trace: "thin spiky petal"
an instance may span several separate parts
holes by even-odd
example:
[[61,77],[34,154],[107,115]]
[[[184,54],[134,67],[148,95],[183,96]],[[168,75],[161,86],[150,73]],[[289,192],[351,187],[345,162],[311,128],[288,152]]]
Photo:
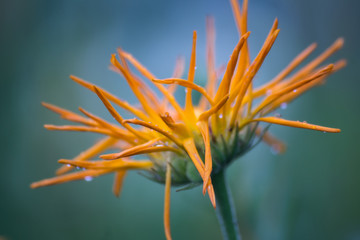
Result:
[[[209,15],[206,19],[206,55],[207,71],[208,81],[206,86],[206,90],[211,98],[215,96],[215,91],[217,79],[216,71],[215,66],[215,31],[214,18],[210,16]],[[202,97],[199,104],[199,108],[201,109],[205,109],[206,105],[206,98]]]
[[92,126],[96,126],[97,124],[96,122],[90,119],[85,118],[77,114],[65,109],[59,107],[48,103],[42,102],[42,105],[48,109],[60,115],[61,117],[62,118],[71,121],[81,123],[85,125]]
[[262,131],[263,130],[259,127],[258,127],[255,132],[258,136],[262,135],[262,141],[268,145],[277,152],[279,153],[283,153],[286,151],[286,147],[285,143],[275,137],[268,132],[268,131],[263,134]]
[[122,189],[123,182],[127,173],[127,171],[125,170],[120,170],[116,172],[115,173],[115,174],[113,186],[113,192],[116,197],[119,197]]
[[229,61],[222,81],[221,82],[215,97],[215,101],[217,101],[221,99],[221,98],[229,93],[231,81],[236,65],[238,61],[239,54],[246,40],[249,36],[251,32],[247,32],[247,33],[243,35],[234,49]]
[[[169,93],[165,87],[160,84],[155,84],[155,85],[166,98],[169,102],[172,105],[179,115],[184,122],[189,123],[189,122],[184,112],[173,96]],[[123,56],[130,62],[131,62],[138,71],[150,80],[153,79],[158,79],[151,73],[141,64],[130,54],[123,52]]]
[[83,180],[87,177],[97,177],[104,174],[108,173],[112,170],[105,169],[107,170],[87,170],[75,172],[63,175],[58,176],[51,178],[32,183],[30,186],[31,188],[35,188],[47,186],[52,185],[59,184],[71,181],[79,180]]
[[[190,158],[194,164],[200,175],[203,180],[204,182],[205,180],[205,168],[204,164],[201,159],[196,148],[193,138],[189,138],[184,140],[184,146]],[[207,186],[209,197],[214,207],[215,208],[216,208],[215,195],[213,187],[211,180],[211,178],[209,178]]]
[[144,114],[143,112],[138,109],[135,108],[126,102],[121,100],[110,93],[93,84],[89,83],[82,79],[72,75],[71,74],[70,78],[77,83],[90,90],[94,92],[94,86],[96,86],[99,90],[100,88],[102,92],[105,96],[108,99],[122,108],[128,111],[133,114],[137,117],[146,121],[147,120],[149,120],[149,117]]
[[233,126],[237,117],[237,115],[240,109],[244,97],[247,89],[261,65],[271,48],[279,32],[279,30],[275,30],[270,39],[270,40],[265,42],[259,54],[255,59],[247,72],[243,78],[240,82],[240,83],[230,95],[230,101],[232,100],[232,96],[237,96],[236,102],[234,107],[233,110],[230,122],[230,126]]
[[159,117],[157,112],[150,106],[148,101],[146,98],[138,88],[135,78],[122,66],[118,60],[117,60],[115,55],[112,55],[111,62],[111,63],[121,71],[128,83],[128,84],[137,98],[147,114],[148,114],[151,119],[158,124],[163,126],[163,123]]
[[285,81],[279,84],[278,84],[277,88],[281,88],[287,85],[291,84],[300,80],[300,79],[308,74],[321,64],[324,61],[337,51],[342,48],[343,44],[344,44],[344,40],[343,38],[339,38],[328,48],[325,51],[312,61],[306,65],[298,71],[291,77]]
[[165,146],[151,146],[149,147],[136,148],[136,147],[131,148],[119,153],[110,154],[106,154],[99,156],[103,159],[110,160],[133,156],[143,154],[148,154],[160,152],[165,152],[170,151],[175,153],[179,155],[182,155],[182,152],[178,149],[173,147]]
[[262,86],[258,89],[255,89],[253,95],[254,97],[258,97],[267,93],[265,92],[270,89],[280,82],[281,81],[288,75],[301,63],[314,51],[318,44],[314,43],[313,43],[299,54],[294,60],[287,65],[285,69],[278,74],[275,78],[268,83]]
[[168,161],[167,163],[166,174],[165,187],[164,206],[164,227],[166,238],[167,240],[171,240],[170,220],[170,203],[171,177],[171,167]]
[[230,0],[231,5],[235,20],[238,30],[239,35],[241,36],[243,34],[242,25],[242,15],[239,4],[237,0]]
[[145,139],[149,139],[149,136],[147,136],[143,133],[140,133],[127,124],[126,125],[123,121],[123,119],[117,111],[113,108],[111,104],[106,98],[102,91],[95,86],[94,85],[94,90],[103,103],[110,113],[114,118],[117,121],[125,128],[139,138],[144,140]]
[[128,119],[123,121],[125,122],[123,123],[131,123],[133,124],[140,125],[153,130],[168,138],[169,140],[173,141],[176,145],[181,146],[182,146],[181,142],[169,131],[167,131],[151,123],[146,122],[136,119]]
[[[118,140],[118,139],[111,137],[107,137],[99,141],[88,149],[82,152],[72,160],[76,161],[85,161],[105,151],[115,144]],[[73,168],[74,167],[65,165],[61,167],[56,171],[56,175],[61,175],[73,169]]]
[[104,159],[111,160],[127,156],[129,156],[137,152],[145,149],[153,145],[160,140],[162,139],[160,138],[154,138],[156,139],[149,140],[149,141],[142,144],[139,144],[130,148],[126,149],[119,153],[115,153],[102,155],[100,157]]
[[293,84],[289,86],[274,92],[266,98],[263,101],[252,113],[252,116],[255,116],[256,114],[267,106],[275,101],[281,97],[293,91],[297,91],[297,88],[299,88],[309,83],[329,74],[332,70],[334,66],[335,65],[331,64],[316,73],[307,78]]
[[207,120],[210,116],[218,112],[224,105],[229,98],[229,95],[226,95],[217,103],[213,107],[206,111],[201,114],[198,119],[199,121],[203,121]]
[[296,89],[296,91],[293,91],[281,97],[273,102],[263,113],[266,115],[270,113],[281,106],[281,104],[285,103],[289,103],[307,91],[311,89],[316,86],[320,85],[324,83],[325,79],[328,75],[333,73],[337,71],[346,66],[346,61],[344,60],[339,60],[338,62],[334,63],[334,66],[330,73],[321,77],[318,78]]
[[[178,57],[176,60],[174,71],[172,75],[173,78],[181,78],[183,76],[185,68],[185,61],[184,57]],[[167,90],[167,91],[170,95],[174,93],[176,90],[177,85],[170,85]],[[164,100],[166,101],[167,99],[165,98]]]
[[74,126],[68,125],[58,126],[49,124],[45,124],[44,127],[49,130],[71,131],[90,132],[92,132],[110,136],[128,141],[133,138],[131,136],[122,134],[119,132],[115,133],[106,129],[102,128],[95,127],[79,126]]
[[[121,48],[118,48],[118,55],[121,61],[125,71],[129,74],[127,75],[132,77],[132,81],[138,86],[140,90],[143,94],[157,110],[157,111],[161,111],[161,106],[160,102],[156,93],[152,91],[152,89],[143,81],[139,78],[134,75],[130,69],[123,55],[123,52]],[[121,74],[124,74],[123,71],[120,70]]]
[[281,125],[298,128],[301,128],[313,130],[326,132],[333,133],[337,133],[341,131],[340,129],[334,128],[325,127],[317,125],[306,123],[308,122],[303,122],[287,120],[275,117],[264,117],[260,118],[252,119],[251,122],[257,121],[258,122],[264,122]]
[[205,157],[204,176],[204,180],[205,178],[203,185],[203,194],[205,194],[210,178],[210,177],[212,170],[212,160],[210,143],[209,130],[209,126],[208,121],[201,121],[197,123],[197,125],[199,128],[202,135],[205,147]]
[[164,115],[160,115],[162,119],[165,123],[174,133],[175,134],[179,136],[184,138],[189,137],[189,135],[187,131],[187,128],[185,124],[180,122],[175,122],[171,116],[168,112],[164,112],[166,113]]
[[130,160],[120,159],[109,161],[76,161],[64,159],[60,159],[58,162],[62,164],[69,164],[73,166],[78,167],[89,169],[107,169],[112,171],[120,169],[148,169],[152,167],[154,163],[148,160]]
[[184,147],[199,173],[202,178],[204,179],[204,164],[201,159],[196,148],[193,138],[187,138],[189,139],[185,139],[183,143],[184,145]]
[[[245,34],[248,30],[247,29],[247,8],[248,4],[247,1],[243,1],[242,12],[238,2],[239,1],[233,0],[229,1],[231,2],[233,13],[238,30],[239,35],[241,36]],[[250,63],[250,58],[249,49],[247,41],[246,41],[244,45],[244,49],[243,50],[240,54],[240,59],[239,61],[237,70],[235,75],[236,79],[240,79],[242,77],[245,70],[249,65]]]
[[[192,83],[194,82],[195,71],[196,67],[196,44],[197,34],[195,30],[193,33],[193,40],[191,56],[189,70],[188,77],[188,81]],[[192,89],[188,87],[187,90],[185,98],[185,112],[187,116],[188,119],[189,117],[192,121],[193,120],[195,119],[194,106],[193,108],[192,97]]]
[[[253,78],[254,77],[261,66],[272,46],[275,41],[280,30],[278,29],[277,28],[277,20],[276,18],[271,29],[260,51],[249,68],[245,73],[245,76],[243,73],[245,70],[244,68],[241,72],[241,73],[237,72],[236,77],[237,78],[241,80],[237,82],[236,82],[231,91],[230,99],[231,103],[239,94],[239,99],[242,100],[243,91],[247,92],[246,91]],[[239,69],[238,67],[238,71],[240,71]]]
[[210,200],[214,208],[215,210],[216,208],[216,201],[214,189],[210,179],[207,189]]
[[111,124],[108,122],[93,114],[92,114],[89,112],[80,107],[79,106],[79,111],[83,113],[85,115],[97,122],[101,128],[107,129],[111,131],[115,134],[119,134],[124,135],[129,134],[124,130],[115,125]]
[[209,102],[212,105],[214,105],[214,103],[212,99],[207,93],[205,89],[200,86],[199,86],[194,83],[187,80],[181,79],[171,78],[169,79],[152,79],[152,81],[157,83],[164,84],[176,84],[187,88],[195,90],[202,94]]

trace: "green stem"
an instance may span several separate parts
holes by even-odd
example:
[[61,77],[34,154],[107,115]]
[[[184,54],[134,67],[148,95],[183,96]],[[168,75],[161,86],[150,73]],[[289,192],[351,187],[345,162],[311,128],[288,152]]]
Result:
[[216,199],[216,213],[221,229],[222,234],[224,240],[241,240],[241,237],[238,225],[235,209],[230,190],[225,177],[225,170],[223,169],[215,175],[212,178]]

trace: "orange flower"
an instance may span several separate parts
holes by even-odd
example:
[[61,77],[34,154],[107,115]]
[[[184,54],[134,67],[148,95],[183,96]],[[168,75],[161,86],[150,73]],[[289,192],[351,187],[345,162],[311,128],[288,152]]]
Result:
[[[215,38],[214,22],[212,18],[207,18],[207,62],[208,80],[205,88],[195,83],[197,33],[193,33],[192,50],[187,79],[182,79],[184,64],[183,58],[178,60],[173,76],[167,79],[158,79],[131,55],[118,48],[118,54],[111,57],[111,68],[124,77],[142,106],[135,107],[99,87],[74,76],[69,77],[75,82],[96,93],[118,124],[110,123],[79,107],[83,116],[44,102],[45,107],[59,114],[62,118],[81,124],[64,126],[44,125],[48,130],[82,131],[95,132],[106,136],[103,139],[71,160],[61,159],[59,163],[64,164],[56,173],[56,177],[33,183],[30,187],[34,188],[72,181],[87,179],[110,173],[115,173],[113,189],[114,195],[119,196],[122,184],[128,170],[143,170],[146,177],[165,184],[165,203],[164,218],[166,238],[171,239],[169,214],[170,206],[170,186],[189,184],[185,188],[201,183],[203,194],[207,193],[215,209],[216,204],[211,175],[218,172],[255,145],[258,140],[262,140],[280,152],[284,151],[285,147],[283,143],[272,136],[267,131],[268,127],[260,128],[259,122],[327,132],[340,132],[340,129],[319,126],[303,122],[287,120],[269,115],[282,105],[290,102],[306,91],[325,82],[326,77],[345,66],[345,59],[332,64],[320,66],[327,58],[342,47],[344,39],[339,39],[323,53],[299,70],[295,70],[311,53],[317,45],[312,44],[302,52],[282,71],[273,79],[261,87],[253,89],[252,82],[279,34],[278,23],[276,19],[261,49],[255,58],[251,62],[248,47],[248,40],[250,33],[247,29],[247,0],[240,9],[237,0],[230,0],[240,36],[240,40],[235,47],[221,79],[221,71],[216,69],[214,52]],[[172,95],[178,85],[186,88],[185,107],[181,106]],[[125,119],[114,109],[113,104],[126,110],[133,115],[134,119]],[[192,90],[201,93],[201,98],[197,106],[192,101]],[[132,64],[147,81],[141,79],[130,70],[128,64]],[[152,83],[163,95],[158,97],[147,84]],[[99,155],[110,149],[119,149],[113,153]],[[132,159],[136,155],[146,156],[144,160]],[[77,172],[76,167],[84,169]],[[100,156],[100,159],[89,161]],[[254,100],[260,103],[255,105]]]

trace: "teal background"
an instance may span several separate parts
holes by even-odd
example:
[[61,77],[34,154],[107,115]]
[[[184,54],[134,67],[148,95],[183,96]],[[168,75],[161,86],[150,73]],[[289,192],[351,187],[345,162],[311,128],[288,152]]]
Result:
[[[75,1],[15,0],[0,2],[1,89],[0,99],[1,107],[0,214],[0,239],[164,239],[162,218],[163,210],[163,186],[149,181],[132,171],[126,179],[121,197],[117,199],[111,192],[112,176],[101,177],[89,182],[76,182],[33,190],[29,188],[30,183],[53,175],[59,158],[71,158],[100,138],[95,134],[45,131],[44,123],[59,124],[66,123],[40,105],[41,100],[75,111],[80,106],[109,120],[110,116],[95,95],[69,80],[68,75],[73,74],[103,87],[132,103],[136,102],[124,79],[108,70],[110,55],[120,46],[135,56],[159,78],[170,77],[177,56],[184,55],[188,66],[193,29],[198,31],[198,53],[196,81],[204,84],[205,72],[205,15],[214,15],[217,33],[216,46],[217,66],[226,62],[238,38],[229,2],[220,0],[196,1],[135,0],[131,1]],[[262,144],[232,165],[228,173],[244,239],[337,239],[360,240],[360,179],[359,116],[359,43],[360,2],[353,0],[251,0],[249,6],[250,49],[252,58],[257,53],[275,17],[279,18],[280,34],[255,82],[259,84],[272,78],[303,49],[314,41],[320,44],[313,57],[329,46],[339,36],[345,37],[345,47],[330,60],[348,59],[348,66],[330,78],[326,85],[309,92],[280,112],[285,118],[341,128],[341,134],[326,134],[304,130],[273,126],[270,130],[287,143],[288,149],[284,155],[273,155],[268,147]],[[221,239],[220,230],[213,210],[207,197],[203,197],[200,187],[192,190],[178,193],[172,190],[171,222],[174,239]],[[181,99],[184,92],[178,92],[177,97]]]

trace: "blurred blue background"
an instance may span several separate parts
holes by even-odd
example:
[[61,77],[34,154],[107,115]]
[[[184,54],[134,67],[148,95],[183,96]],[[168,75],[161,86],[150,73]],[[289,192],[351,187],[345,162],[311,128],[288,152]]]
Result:
[[[0,2],[1,60],[1,102],[0,219],[0,236],[7,240],[26,239],[164,239],[162,218],[163,210],[163,186],[149,181],[133,172],[126,179],[120,200],[113,196],[111,190],[112,176],[101,177],[89,182],[82,181],[34,190],[29,189],[29,183],[53,176],[59,158],[72,158],[100,138],[94,134],[45,131],[44,123],[61,124],[65,122],[39,104],[43,100],[74,111],[80,106],[107,119],[111,118],[95,95],[75,84],[67,76],[73,74],[108,89],[135,104],[135,97],[131,95],[124,79],[108,70],[110,56],[119,46],[131,53],[160,78],[170,77],[177,56],[184,55],[188,66],[193,30],[198,30],[197,68],[196,82],[205,83],[205,16],[211,15],[215,17],[216,33],[216,62],[218,66],[226,62],[238,38],[229,2],[220,0],[182,1],[153,0],[113,1],[77,1],[13,0]],[[254,0],[249,3],[250,56],[255,56],[266,36],[275,17],[279,18],[280,35],[257,77],[255,84],[260,84],[272,78],[303,49],[314,41],[320,44],[313,57],[329,46],[339,36],[345,37],[345,47],[330,60],[348,59],[348,66],[330,78],[326,85],[307,93],[280,113],[286,118],[341,128],[341,134],[326,134],[304,130],[272,126],[271,131],[287,143],[288,149],[284,155],[273,155],[268,147],[262,144],[234,164],[228,174],[244,239],[340,239],[353,240],[360,239],[360,163],[359,132],[360,102],[358,72],[359,68],[360,14],[360,2],[355,0]],[[207,197],[202,196],[200,188],[183,192],[172,191],[171,222],[174,239],[221,239],[220,230],[213,210]],[[178,93],[180,99],[184,94]]]

